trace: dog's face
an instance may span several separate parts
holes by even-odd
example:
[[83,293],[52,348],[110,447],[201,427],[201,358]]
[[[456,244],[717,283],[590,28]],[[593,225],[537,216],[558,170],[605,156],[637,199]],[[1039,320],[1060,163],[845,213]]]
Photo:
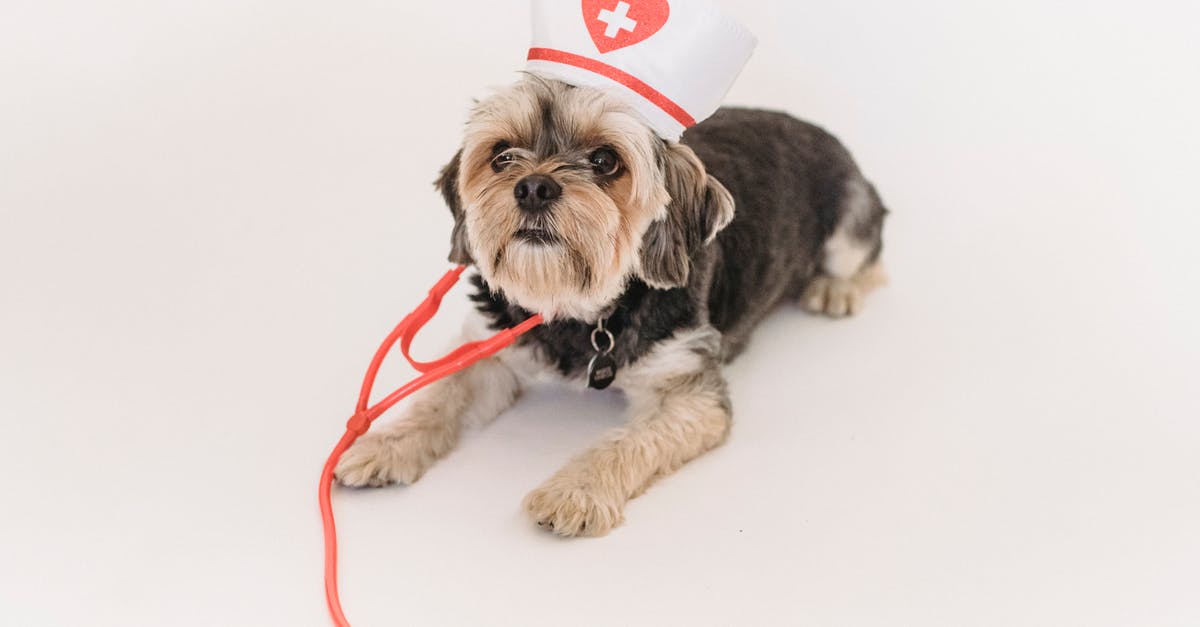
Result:
[[708,176],[690,148],[658,138],[626,105],[604,92],[531,76],[477,104],[468,122],[463,148],[444,170],[438,184],[456,218],[450,259],[457,263],[475,263],[488,284],[522,307],[549,317],[593,318],[622,292],[630,277],[637,276],[659,289],[687,285],[691,256],[733,218],[733,199],[720,183]]

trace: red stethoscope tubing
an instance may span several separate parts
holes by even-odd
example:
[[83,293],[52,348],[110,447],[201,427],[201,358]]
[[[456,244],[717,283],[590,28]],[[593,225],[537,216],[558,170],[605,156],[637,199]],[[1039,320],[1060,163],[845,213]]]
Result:
[[[328,608],[334,623],[340,627],[350,627],[341,607],[337,581],[337,545],[336,530],[331,504],[331,494],[334,469],[342,454],[368,429],[371,422],[408,395],[435,381],[467,367],[509,346],[520,336],[544,321],[538,313],[515,326],[501,331],[488,339],[464,344],[440,359],[430,362],[418,362],[409,355],[411,343],[416,334],[437,311],[444,295],[458,280],[465,267],[458,266],[445,274],[431,289],[427,298],[412,312],[401,321],[382,343],[372,359],[365,375],[355,411],[347,423],[346,430],[325,463],[319,482],[319,501],[324,533],[325,563],[325,591]],[[421,375],[396,390],[372,406],[367,406],[377,373],[385,357],[398,341],[405,358]]]

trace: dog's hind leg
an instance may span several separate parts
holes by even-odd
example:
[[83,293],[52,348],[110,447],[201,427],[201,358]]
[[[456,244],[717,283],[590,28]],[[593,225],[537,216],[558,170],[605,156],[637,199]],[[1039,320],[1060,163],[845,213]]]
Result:
[[811,311],[837,317],[852,315],[860,311],[866,292],[887,282],[886,275],[879,261],[882,245],[882,228],[886,211],[873,187],[856,174],[846,182],[840,203],[836,225],[831,234],[823,244],[820,271],[808,284],[801,297],[802,306]]

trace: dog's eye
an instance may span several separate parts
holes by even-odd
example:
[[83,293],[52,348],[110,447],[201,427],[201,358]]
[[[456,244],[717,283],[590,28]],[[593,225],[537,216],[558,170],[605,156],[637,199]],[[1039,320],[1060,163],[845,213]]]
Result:
[[514,155],[509,150],[510,146],[504,142],[496,146],[493,151],[495,155],[491,162],[491,166],[494,171],[498,173],[514,160]]
[[615,174],[620,169],[620,162],[615,152],[609,148],[606,147],[595,150],[589,157],[589,161],[597,175],[608,176]]

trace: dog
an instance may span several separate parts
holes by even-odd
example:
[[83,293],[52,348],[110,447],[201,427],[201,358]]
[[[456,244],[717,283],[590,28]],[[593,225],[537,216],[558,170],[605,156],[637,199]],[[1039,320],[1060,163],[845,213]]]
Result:
[[450,261],[477,266],[475,310],[464,327],[464,339],[478,339],[539,313],[548,321],[520,338],[513,347],[427,387],[410,402],[402,419],[364,435],[341,459],[334,473],[344,486],[410,484],[453,448],[466,427],[486,424],[515,402],[526,385],[543,374],[600,387],[610,382],[628,396],[628,422],[576,457],[525,498],[523,505],[534,523],[561,536],[603,535],[623,522],[624,505],[656,480],[727,440],[733,413],[721,366],[742,352],[754,327],[780,303],[795,302],[812,311],[837,317],[858,313],[866,293],[884,281],[880,259],[885,206],[836,137],[784,113],[726,107],[684,133],[679,142],[661,139],[626,105],[606,91],[529,74],[474,106],[461,147],[436,182],[453,216]]

